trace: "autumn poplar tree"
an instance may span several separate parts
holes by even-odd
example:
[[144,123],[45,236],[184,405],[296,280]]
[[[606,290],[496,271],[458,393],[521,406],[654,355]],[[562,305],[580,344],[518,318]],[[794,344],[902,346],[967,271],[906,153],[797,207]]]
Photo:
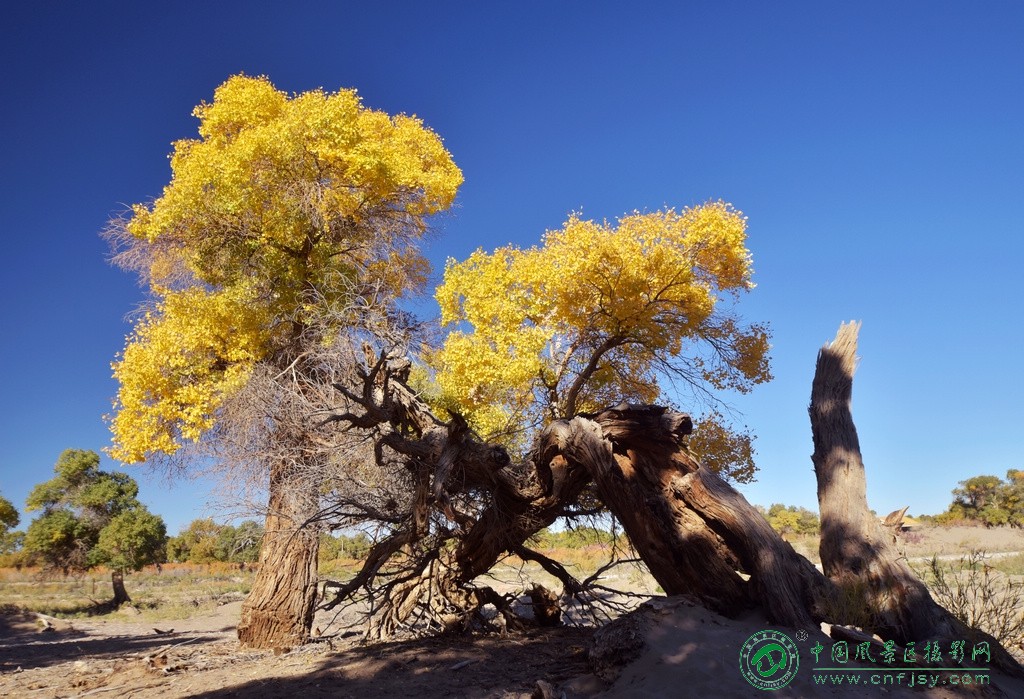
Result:
[[746,217],[725,202],[716,201],[678,211],[672,209],[626,215],[615,224],[585,220],[574,214],[560,229],[546,233],[542,246],[524,250],[509,246],[487,253],[479,249],[463,262],[449,261],[437,295],[444,324],[452,327],[441,349],[432,356],[443,401],[465,415],[483,436],[514,440],[555,419],[569,418],[623,401],[650,403],[684,395],[711,406],[696,433],[697,448],[727,477],[748,482],[755,473],[750,435],[733,430],[718,409],[716,397],[723,390],[747,391],[770,378],[767,325],[740,322],[730,302],[753,287],[751,258],[746,246]]
[[254,410],[250,422],[225,428],[222,415],[257,380],[289,385],[281,390],[300,394],[317,367],[308,358],[359,321],[360,307],[387,308],[394,299],[423,285],[427,266],[416,245],[426,231],[428,217],[449,207],[463,178],[439,138],[414,116],[393,116],[366,108],[353,90],[284,94],[263,77],[234,76],[215,90],[213,101],[196,107],[200,136],[174,142],[171,181],[153,203],[137,204],[108,230],[118,264],[139,274],[151,297],[113,368],[120,386],[111,420],[113,456],[125,462],[160,461],[200,452],[222,457],[233,448],[252,444],[247,430],[265,430],[278,444],[276,451],[232,455],[261,467],[269,499],[259,573],[241,615],[239,638],[249,646],[289,646],[308,638],[315,598],[317,533],[302,526],[317,508],[318,486],[307,469],[316,458],[303,428],[277,420],[282,400],[269,399]]

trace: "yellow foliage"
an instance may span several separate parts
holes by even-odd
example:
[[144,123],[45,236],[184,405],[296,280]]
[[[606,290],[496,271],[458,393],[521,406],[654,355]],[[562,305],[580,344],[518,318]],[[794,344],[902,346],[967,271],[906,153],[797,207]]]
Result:
[[137,325],[113,371],[121,384],[111,425],[114,436],[113,456],[135,462],[157,453],[173,453],[184,440],[195,441],[214,424],[217,409],[227,395],[245,384],[254,363],[278,356],[301,336],[301,329],[337,314],[354,293],[382,284],[395,296],[423,286],[429,268],[415,244],[425,231],[425,217],[449,207],[463,178],[438,136],[414,117],[389,115],[363,107],[355,91],[328,93],[318,90],[291,96],[276,89],[265,77],[233,76],[215,91],[213,102],[196,107],[200,137],[174,143],[171,182],[152,205],[136,204],[123,228],[134,265],[151,285],[156,305]]
[[714,410],[699,419],[688,441],[689,450],[701,461],[702,465],[709,468],[730,481],[740,483],[747,483],[753,480],[757,469],[754,460],[753,438],[748,432],[734,430],[719,411]]
[[501,434],[524,420],[566,416],[628,399],[651,403],[660,396],[659,376],[672,375],[692,383],[743,390],[768,379],[768,332],[763,325],[742,326],[719,308],[721,294],[736,295],[753,287],[750,255],[746,247],[746,221],[742,214],[721,201],[692,208],[628,215],[613,225],[572,217],[558,230],[546,233],[542,246],[524,250],[508,246],[489,253],[478,250],[462,263],[449,260],[437,297],[445,324],[454,326],[442,348],[430,357],[443,395],[471,420],[483,435]]
[[116,440],[111,455],[125,462],[140,462],[151,452],[174,453],[181,438],[195,442],[213,425],[215,413],[224,397],[244,385],[254,364],[262,358],[268,343],[269,313],[253,303],[244,289],[233,288],[219,292],[190,289],[180,292],[166,291],[157,308],[138,322],[122,356],[114,365],[114,377],[119,381],[118,410],[110,422]]

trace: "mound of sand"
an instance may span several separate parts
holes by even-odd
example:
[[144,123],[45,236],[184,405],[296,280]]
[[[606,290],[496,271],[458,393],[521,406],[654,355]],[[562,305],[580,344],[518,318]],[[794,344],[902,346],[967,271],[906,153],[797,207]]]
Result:
[[[829,658],[833,640],[820,629],[794,629],[771,624],[760,614],[752,613],[737,619],[727,619],[683,597],[653,599],[638,610],[597,631],[591,650],[591,663],[597,674],[611,680],[611,685],[597,693],[588,690],[588,684],[580,680],[565,684],[566,696],[643,697],[851,697],[877,695],[888,697],[932,697],[995,696],[1024,697],[1024,682],[991,672],[991,685],[980,686],[974,672],[933,672],[927,664],[900,676],[876,656],[876,662],[849,662],[841,665],[842,671],[818,670],[839,665]],[[793,641],[799,652],[799,665],[787,686],[768,692],[756,688],[744,678],[740,666],[740,651],[749,638],[762,630],[777,630]],[[813,649],[818,643],[823,647],[816,662]],[[961,684],[964,674],[971,675],[969,688]]]

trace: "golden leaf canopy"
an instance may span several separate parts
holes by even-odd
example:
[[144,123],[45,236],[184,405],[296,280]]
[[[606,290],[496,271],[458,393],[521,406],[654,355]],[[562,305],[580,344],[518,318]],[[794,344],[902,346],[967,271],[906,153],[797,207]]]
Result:
[[184,440],[195,441],[214,424],[217,409],[228,394],[245,384],[254,363],[280,356],[301,337],[301,329],[337,313],[354,295],[384,288],[393,297],[422,287],[430,267],[416,245],[426,230],[426,218],[451,206],[463,176],[437,135],[414,116],[392,116],[364,107],[355,91],[312,91],[291,96],[275,88],[266,77],[234,76],[216,89],[213,101],[196,106],[200,138],[176,141],[171,159],[172,179],[154,203],[134,205],[130,217],[111,226],[119,264],[139,272],[153,294],[153,307],[137,324],[113,369],[120,388],[111,420],[114,457],[133,463],[159,453],[173,453]]

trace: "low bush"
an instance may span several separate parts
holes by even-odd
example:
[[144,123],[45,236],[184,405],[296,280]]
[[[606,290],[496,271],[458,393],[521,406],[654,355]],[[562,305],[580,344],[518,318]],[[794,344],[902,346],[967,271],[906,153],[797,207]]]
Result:
[[1008,649],[1020,649],[1024,639],[1024,582],[1015,581],[989,564],[989,557],[983,551],[972,551],[960,559],[959,565],[944,565],[934,556],[923,576],[937,602],[966,624],[992,635]]

